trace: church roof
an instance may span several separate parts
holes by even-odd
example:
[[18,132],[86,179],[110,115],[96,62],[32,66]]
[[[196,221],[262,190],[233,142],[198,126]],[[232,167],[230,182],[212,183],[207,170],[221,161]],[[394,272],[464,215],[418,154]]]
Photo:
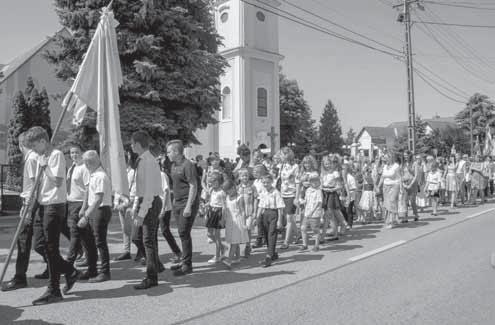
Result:
[[64,27],[53,36],[49,36],[37,45],[26,52],[20,55],[13,60],[7,64],[0,64],[0,84],[6,80],[34,56],[42,50],[53,40],[54,36],[58,34],[63,33],[67,35],[71,35],[68,29]]

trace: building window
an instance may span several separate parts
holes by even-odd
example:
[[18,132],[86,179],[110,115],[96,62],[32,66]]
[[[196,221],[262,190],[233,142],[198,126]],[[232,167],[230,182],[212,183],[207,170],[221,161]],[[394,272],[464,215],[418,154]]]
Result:
[[227,22],[228,18],[228,14],[227,12],[223,12],[225,13],[221,14],[220,19],[222,23],[223,23]]
[[267,101],[267,90],[264,88],[258,88],[257,91],[257,115],[260,117],[266,117],[268,116]]
[[222,120],[230,120],[232,117],[231,93],[231,91],[229,87],[224,87],[222,91]]
[[262,22],[266,21],[265,20],[265,16],[263,12],[259,11],[256,14],[257,19]]

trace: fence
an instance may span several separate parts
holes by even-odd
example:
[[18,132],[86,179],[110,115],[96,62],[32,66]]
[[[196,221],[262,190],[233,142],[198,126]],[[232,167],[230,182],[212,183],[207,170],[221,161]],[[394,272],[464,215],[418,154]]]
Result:
[[15,165],[5,165],[1,164],[0,167],[0,213],[7,211],[18,211],[21,205],[21,201],[19,195],[22,190],[22,170],[21,166]]

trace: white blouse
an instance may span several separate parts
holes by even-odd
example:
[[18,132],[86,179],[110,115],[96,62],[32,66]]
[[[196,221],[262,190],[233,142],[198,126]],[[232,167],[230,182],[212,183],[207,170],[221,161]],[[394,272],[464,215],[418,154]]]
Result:
[[395,185],[399,184],[400,180],[400,166],[396,163],[395,162],[392,166],[386,165],[383,167],[383,171],[382,176],[384,177],[384,181],[383,184],[386,185]]

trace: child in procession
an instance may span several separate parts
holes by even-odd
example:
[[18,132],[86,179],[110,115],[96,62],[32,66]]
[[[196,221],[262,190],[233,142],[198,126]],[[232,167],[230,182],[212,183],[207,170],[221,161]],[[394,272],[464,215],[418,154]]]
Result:
[[207,193],[207,207],[206,222],[207,234],[209,241],[215,244],[215,255],[207,262],[210,264],[215,264],[221,262],[224,254],[224,248],[221,239],[221,229],[223,229],[225,225],[225,221],[222,214],[225,203],[225,193],[222,189],[223,178],[221,173],[214,171],[208,177],[208,187],[209,189]]
[[267,251],[267,255],[264,261],[264,266],[269,267],[274,260],[278,259],[278,255],[276,251],[277,229],[282,227],[282,221],[281,219],[285,205],[280,193],[273,185],[273,176],[270,174],[265,174],[262,179],[265,190],[259,193],[259,200],[257,217],[258,221],[262,217],[263,225],[263,231],[266,242],[268,246]]
[[358,222],[365,224],[373,220],[374,216],[375,197],[374,188],[374,181],[372,175],[371,168],[367,167],[364,170],[362,190],[362,194],[361,198],[359,202],[359,208],[362,212],[359,216]]
[[256,210],[258,198],[258,193],[255,186],[250,182],[249,178],[250,174],[248,169],[243,168],[238,171],[239,180],[240,182],[238,190],[240,196],[243,197],[246,220],[247,227],[248,231],[249,240],[246,244],[244,252],[244,256],[248,258],[251,252],[251,247],[250,242],[253,222],[255,218],[256,214]]
[[438,168],[438,163],[434,161],[431,164],[430,170],[427,174],[426,178],[425,191],[427,195],[431,200],[432,205],[433,209],[432,215],[435,216],[437,215],[437,209],[440,196],[440,184],[442,176],[442,172]]
[[238,194],[235,184],[232,180],[228,180],[223,183],[222,188],[225,194],[226,192],[225,205],[223,211],[225,222],[225,240],[230,246],[228,259],[224,259],[223,262],[229,267],[233,264],[238,264],[240,261],[240,244],[245,244],[249,242],[248,227],[244,197]]
[[310,187],[306,191],[304,201],[304,217],[301,223],[301,227],[303,244],[299,251],[304,251],[308,249],[308,227],[313,231],[315,243],[312,251],[316,252],[319,250],[320,236],[320,226],[323,221],[323,211],[322,206],[323,198],[320,186],[320,178],[317,172],[312,172],[309,176]]

